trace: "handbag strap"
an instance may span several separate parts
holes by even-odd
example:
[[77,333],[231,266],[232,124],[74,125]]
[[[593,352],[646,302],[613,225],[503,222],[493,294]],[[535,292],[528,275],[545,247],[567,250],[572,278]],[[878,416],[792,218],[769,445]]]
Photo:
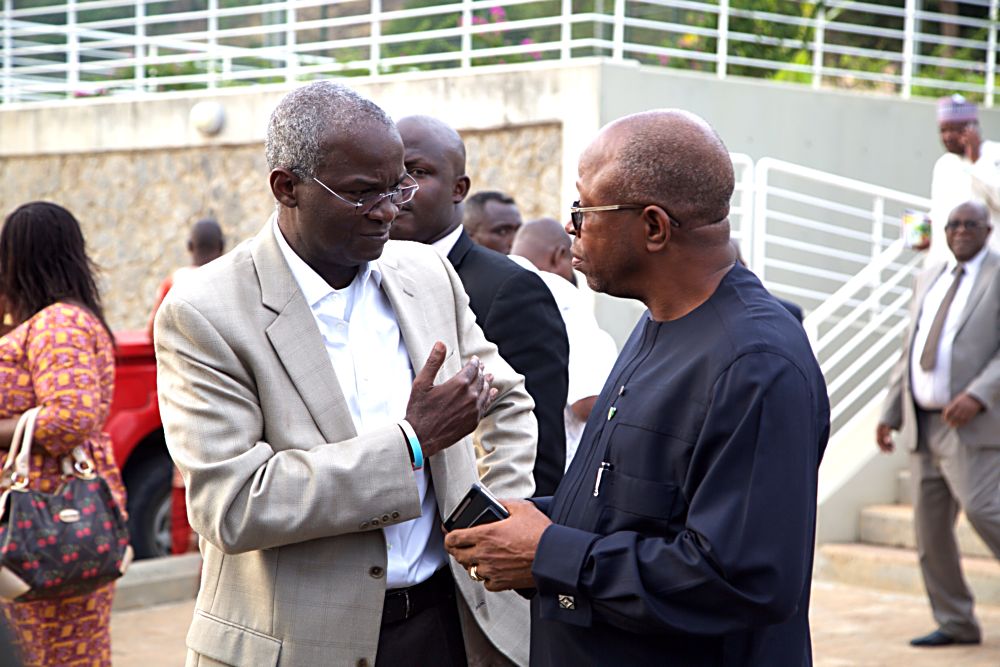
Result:
[[[8,487],[23,490],[27,485],[30,471],[31,449],[37,416],[41,408],[37,406],[24,412],[16,424],[9,451],[0,474],[0,488]],[[96,469],[81,446],[75,446],[69,455],[64,457],[61,463],[63,474],[67,476],[74,475],[82,479],[94,479]]]
[[0,477],[5,478],[10,475],[10,486],[26,485],[30,469],[30,454],[35,424],[40,407],[36,406],[24,412],[17,422],[10,446]]

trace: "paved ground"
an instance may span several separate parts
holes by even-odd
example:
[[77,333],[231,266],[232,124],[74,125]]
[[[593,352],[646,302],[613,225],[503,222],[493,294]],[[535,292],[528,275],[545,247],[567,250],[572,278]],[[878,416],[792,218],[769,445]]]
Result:
[[[987,636],[983,646],[934,649],[913,649],[907,645],[908,640],[933,628],[926,600],[920,597],[882,592],[817,581],[814,585],[812,619],[815,667],[997,667],[1000,663],[1000,607],[980,607],[979,614]],[[184,661],[184,638],[194,601],[115,613],[112,618],[114,667],[179,667]]]
[[928,603],[923,597],[879,591],[823,582],[814,582],[811,615],[815,667],[997,667],[1000,663],[1000,606],[980,606],[977,611],[985,636],[984,644],[972,647],[918,649],[908,646],[908,640],[934,629]]

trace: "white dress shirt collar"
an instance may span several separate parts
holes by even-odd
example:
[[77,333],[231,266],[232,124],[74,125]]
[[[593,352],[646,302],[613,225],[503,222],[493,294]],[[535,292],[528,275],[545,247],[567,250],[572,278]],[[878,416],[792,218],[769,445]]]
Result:
[[463,227],[460,223],[456,228],[443,237],[430,244],[442,257],[446,258],[457,242],[463,230]]
[[282,253],[310,308],[314,309],[321,302],[332,294],[342,294],[347,298],[334,300],[331,305],[337,311],[336,315],[342,319],[349,320],[357,295],[368,287],[369,280],[373,280],[375,289],[381,288],[382,273],[377,261],[366,262],[358,267],[358,274],[349,286],[337,290],[331,286],[291,248],[280,229],[275,215],[272,219],[275,236]]
[[[964,273],[963,280],[969,280],[970,284],[974,282],[989,250],[988,242],[973,258],[963,263]],[[950,274],[959,263],[952,253],[945,267],[945,273]]]

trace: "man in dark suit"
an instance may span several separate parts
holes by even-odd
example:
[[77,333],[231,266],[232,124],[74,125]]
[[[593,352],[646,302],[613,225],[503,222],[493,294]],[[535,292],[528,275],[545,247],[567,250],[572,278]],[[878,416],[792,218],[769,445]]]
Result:
[[891,430],[899,429],[898,441],[909,451],[915,503],[915,527],[921,570],[938,628],[925,636],[914,638],[910,645],[925,647],[981,643],[981,631],[973,611],[973,597],[963,578],[955,532],[955,518],[961,509],[989,549],[1000,559],[1000,254],[990,249],[987,240],[992,229],[988,208],[979,202],[965,202],[951,211],[943,231],[952,259],[931,265],[916,278],[907,340],[892,379],[876,435],[878,447],[890,453],[894,448]]
[[648,308],[626,343],[589,418],[577,454],[553,498],[505,502],[512,515],[504,521],[450,533],[444,542],[450,553],[490,590],[532,589],[531,665],[678,665],[689,667],[809,666],[812,662],[808,615],[815,524],[818,467],[829,435],[829,406],[823,377],[801,326],[736,259],[729,241],[728,211],[735,178],[727,149],[705,120],[679,110],[660,110],[629,116],[607,126],[581,156],[571,224],[573,263],[594,290],[642,301]]
[[469,297],[470,307],[486,337],[498,347],[500,354],[525,380],[525,386],[535,403],[534,413],[538,422],[538,445],[534,473],[537,495],[551,495],[562,478],[565,461],[565,438],[563,412],[568,390],[568,341],[562,318],[551,294],[539,277],[520,267],[503,255],[474,244],[463,228],[462,203],[469,191],[470,179],[465,173],[465,147],[457,132],[439,120],[423,116],[413,116],[399,120],[398,127],[404,142],[406,170],[421,186],[412,201],[403,205],[391,229],[392,239],[416,241],[432,245],[448,258],[455,268]]

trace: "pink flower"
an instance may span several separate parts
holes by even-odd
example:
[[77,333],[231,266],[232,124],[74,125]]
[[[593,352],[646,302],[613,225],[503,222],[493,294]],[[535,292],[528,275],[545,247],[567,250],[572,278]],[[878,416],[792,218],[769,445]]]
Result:
[[670,61],[670,57],[666,55],[660,55],[658,56],[659,64],[663,66],[667,66],[668,65]]
[[489,12],[490,16],[493,21],[497,22],[506,21],[506,14],[504,8],[499,6],[489,8]]
[[473,25],[479,25],[487,23],[486,19],[480,16],[474,16],[473,15],[472,20]]

